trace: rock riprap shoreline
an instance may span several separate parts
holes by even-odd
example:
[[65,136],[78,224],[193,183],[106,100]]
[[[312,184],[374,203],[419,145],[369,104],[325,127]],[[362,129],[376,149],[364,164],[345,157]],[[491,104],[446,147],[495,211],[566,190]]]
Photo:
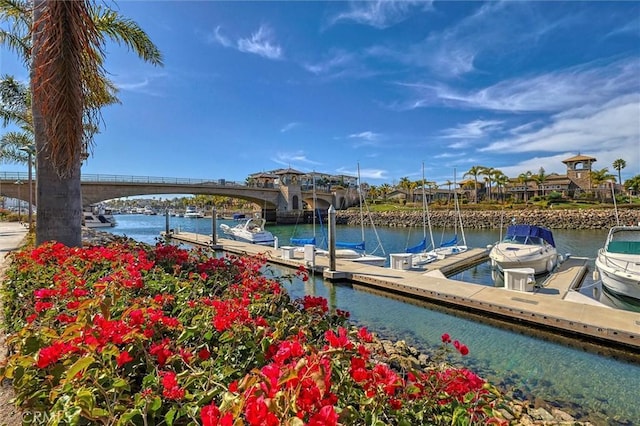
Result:
[[[607,209],[599,210],[594,209],[578,210],[551,209],[463,210],[461,212],[463,227],[470,229],[500,229],[501,226],[505,226],[515,219],[515,223],[543,226],[553,229],[607,229],[617,224],[615,211]],[[386,212],[373,212],[365,213],[366,224],[372,219],[375,226],[402,227],[423,227],[423,215],[421,211],[388,211]],[[453,227],[456,216],[453,211],[435,210],[429,213],[430,222],[433,227]],[[336,218],[336,224],[360,226],[360,213],[356,210],[349,211],[337,211]],[[618,212],[619,221],[621,225],[637,225],[640,221],[640,209],[625,209]]]

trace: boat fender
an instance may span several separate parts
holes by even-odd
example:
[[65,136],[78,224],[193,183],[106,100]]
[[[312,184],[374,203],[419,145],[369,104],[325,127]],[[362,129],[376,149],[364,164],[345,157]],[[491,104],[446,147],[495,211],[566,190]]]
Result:
[[546,268],[547,272],[551,272],[552,271],[554,267],[554,263],[552,259],[549,259],[547,263]]
[[564,257],[562,255],[558,255],[558,261],[559,263],[563,263],[564,261]]
[[600,279],[599,272],[600,271],[594,270],[592,274],[593,281],[597,281]]

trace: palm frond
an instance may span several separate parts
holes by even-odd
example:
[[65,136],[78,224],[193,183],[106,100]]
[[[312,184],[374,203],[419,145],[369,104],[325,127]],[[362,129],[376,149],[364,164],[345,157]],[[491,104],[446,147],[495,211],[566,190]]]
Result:
[[154,44],[146,33],[141,29],[137,23],[132,20],[120,16],[116,11],[96,6],[91,9],[91,13],[94,21],[101,35],[106,35],[119,44],[124,44],[138,55],[142,59],[154,65],[163,66],[163,61],[162,54]]
[[38,150],[47,154],[48,160],[54,167],[59,176],[63,177],[71,173],[77,164],[83,149],[83,116],[85,124],[98,122],[99,110],[90,106],[88,100],[92,79],[97,79],[104,75],[101,65],[102,47],[100,35],[88,12],[88,4],[84,1],[48,1],[39,3],[40,12],[33,26],[33,71],[32,84],[34,104],[45,119],[44,124],[47,140],[45,146]]
[[31,45],[29,32],[31,24],[31,9],[30,2],[19,0],[0,0],[0,22],[8,23],[9,29],[0,29],[0,43],[6,46],[11,50],[15,51],[21,58],[26,65],[30,59]]
[[26,164],[28,161],[28,154],[20,149],[22,148],[34,145],[33,133],[12,131],[4,134],[0,138],[0,163],[15,163]]

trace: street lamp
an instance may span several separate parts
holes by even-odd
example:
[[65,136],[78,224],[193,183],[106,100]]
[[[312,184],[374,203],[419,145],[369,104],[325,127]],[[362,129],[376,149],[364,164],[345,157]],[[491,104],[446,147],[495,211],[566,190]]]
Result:
[[21,180],[17,180],[14,184],[18,185],[18,216],[20,224],[22,222],[21,213],[22,200],[21,199],[21,186],[23,182]]
[[33,200],[32,177],[32,157],[34,153],[35,155],[35,150],[33,145],[29,145],[21,148],[20,149],[28,154],[28,175],[29,195],[28,216],[28,220],[29,228],[31,228],[33,221],[32,222],[33,216]]

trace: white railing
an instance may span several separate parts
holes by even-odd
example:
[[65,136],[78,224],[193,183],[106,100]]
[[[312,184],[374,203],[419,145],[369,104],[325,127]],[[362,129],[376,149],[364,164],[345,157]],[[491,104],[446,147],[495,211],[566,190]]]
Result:
[[[97,174],[82,174],[81,179],[82,182],[122,183],[142,184],[199,185],[222,186],[246,186],[246,183],[242,182],[229,181],[224,179],[198,179],[188,178],[166,177],[143,176],[123,175]],[[28,179],[28,172],[0,172],[0,180],[15,182],[19,181],[26,182]],[[35,172],[31,178],[36,179]]]

